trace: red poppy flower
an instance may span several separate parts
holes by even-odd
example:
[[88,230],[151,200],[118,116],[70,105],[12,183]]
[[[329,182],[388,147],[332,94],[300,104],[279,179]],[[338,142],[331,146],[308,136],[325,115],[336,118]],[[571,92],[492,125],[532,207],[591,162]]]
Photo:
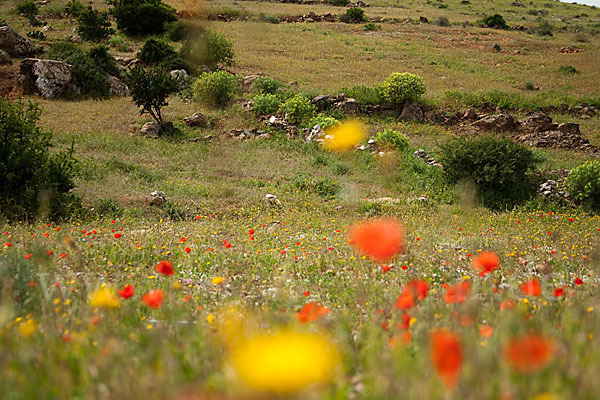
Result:
[[445,302],[449,304],[456,303],[464,303],[470,292],[470,281],[464,281],[455,285],[448,287],[444,296]]
[[475,269],[479,271],[480,275],[482,276],[495,270],[498,268],[500,261],[499,257],[495,252],[487,251],[483,251],[476,256],[472,261],[472,265]]
[[149,307],[157,309],[161,306],[164,296],[164,292],[160,289],[155,289],[147,293],[142,296],[142,301]]
[[454,333],[446,331],[433,331],[430,338],[431,346],[430,352],[432,361],[436,371],[442,379],[446,387],[450,389],[454,388],[457,384],[463,360],[462,347],[459,337]]
[[415,305],[415,297],[412,290],[407,286],[405,286],[396,301],[395,308],[401,310],[408,310]]
[[115,233],[114,237],[118,239],[119,238],[123,235],[120,233]]
[[379,262],[388,260],[397,255],[403,249],[404,233],[402,225],[397,221],[390,219],[379,219],[359,224],[350,229],[350,240],[359,252],[367,256],[373,260]]
[[124,299],[127,299],[133,296],[134,294],[134,289],[132,285],[128,284],[123,289],[119,290],[118,291],[119,296]]
[[540,296],[542,292],[541,284],[540,283],[537,279],[534,278],[529,281],[521,285],[520,288],[522,294],[530,296]]
[[382,274],[384,274],[392,269],[390,268],[392,267],[383,265],[381,266],[382,270]]
[[6,247],[10,247],[13,245],[9,242],[6,242],[5,245]]
[[504,301],[500,302],[500,307],[501,311],[505,311],[507,309],[513,309],[515,304],[514,305],[514,301],[511,299],[510,299],[505,302]]
[[526,373],[530,373],[538,371],[544,368],[549,362],[554,352],[554,346],[552,342],[539,334],[527,334],[520,337],[511,339],[505,348],[505,357],[510,366],[518,372]]
[[584,283],[580,278],[576,278],[575,280],[575,284],[578,285],[583,285]]
[[554,296],[557,297],[565,296],[565,292],[563,288],[557,288],[554,293]]
[[397,324],[398,329],[404,330],[408,330],[410,327],[410,323],[411,317],[409,313],[405,312],[402,316],[402,320]]
[[155,270],[159,273],[164,275],[169,276],[174,274],[174,269],[172,265],[169,261],[163,260],[157,266],[156,264]]
[[184,249],[185,252],[189,254],[191,252],[191,248],[187,247]]
[[492,327],[488,325],[484,325],[480,327],[479,332],[481,337],[488,339],[492,336],[494,330],[493,327]]
[[303,306],[300,312],[296,313],[296,316],[299,321],[304,324],[305,323],[314,321],[328,314],[330,310],[326,307],[322,306],[315,302],[309,302]]
[[428,288],[428,284],[426,281],[417,279],[418,280],[413,280],[408,283],[408,287],[411,288],[411,289],[417,298],[417,300],[422,300],[427,296]]
[[24,257],[26,260],[30,260],[32,257],[31,253],[26,253],[24,256]]

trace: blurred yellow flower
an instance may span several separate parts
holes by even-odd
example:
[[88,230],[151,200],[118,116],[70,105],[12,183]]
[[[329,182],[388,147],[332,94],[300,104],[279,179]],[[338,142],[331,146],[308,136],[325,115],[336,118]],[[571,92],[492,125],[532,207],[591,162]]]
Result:
[[237,350],[233,352],[230,362],[241,380],[254,389],[282,394],[295,392],[314,384],[320,384],[328,382],[332,379],[334,370],[340,360],[340,355],[335,345],[322,336],[312,333],[295,332],[290,330],[281,330],[271,334],[264,333],[254,336],[243,342]]
[[333,125],[325,130],[325,139],[323,146],[326,150],[338,152],[345,152],[352,149],[355,146],[361,143],[366,138],[366,128],[364,124],[357,120],[348,120],[339,124]]
[[29,319],[25,321],[20,323],[18,327],[20,335],[25,338],[27,338],[31,337],[35,333],[37,325],[33,319]]
[[212,282],[213,285],[217,285],[221,284],[224,280],[224,278],[220,276],[217,276],[213,278],[211,282]]
[[95,291],[91,296],[89,302],[92,307],[101,307],[114,308],[119,307],[120,303],[117,297],[115,289],[105,286]]
[[557,400],[557,398],[554,394],[548,393],[543,393],[545,394],[540,394],[534,397],[533,400]]

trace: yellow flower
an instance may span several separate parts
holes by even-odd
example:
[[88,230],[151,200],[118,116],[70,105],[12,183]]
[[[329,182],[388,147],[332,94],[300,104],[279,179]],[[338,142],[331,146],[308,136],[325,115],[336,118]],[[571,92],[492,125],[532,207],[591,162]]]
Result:
[[27,338],[31,337],[35,333],[37,325],[33,319],[29,319],[25,321],[20,323],[18,327],[20,335],[25,338]]
[[224,280],[224,278],[220,276],[217,276],[213,278],[211,282],[212,282],[213,285],[217,285],[221,284]]
[[280,393],[292,393],[303,389],[312,384],[322,384],[330,381],[340,358],[337,348],[327,339],[317,334],[296,332],[289,330],[281,330],[271,334],[263,333],[250,338],[242,343],[238,349],[233,352],[230,361],[240,379],[250,387],[259,390]]
[[119,307],[120,303],[116,295],[116,291],[112,288],[105,286],[107,287],[102,287],[94,292],[90,298],[89,302],[92,307],[103,307],[114,308]]
[[325,130],[326,135],[323,147],[327,150],[338,152],[344,152],[350,150],[355,146],[361,143],[366,136],[366,129],[364,124],[357,120],[349,120],[332,126]]
[[540,394],[534,397],[533,400],[557,400],[557,398],[554,394],[548,393],[543,393],[545,394]]

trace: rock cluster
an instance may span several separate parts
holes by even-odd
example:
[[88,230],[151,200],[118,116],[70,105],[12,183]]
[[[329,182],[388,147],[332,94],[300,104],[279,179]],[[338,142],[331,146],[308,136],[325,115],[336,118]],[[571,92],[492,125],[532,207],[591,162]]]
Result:
[[9,27],[7,26],[0,26],[0,50],[2,50],[13,57],[31,57],[44,51],[41,47],[37,47],[30,41],[20,36]]
[[330,13],[327,13],[322,15],[318,15],[311,11],[307,15],[291,16],[283,16],[279,17],[281,22],[292,23],[300,23],[321,22],[335,22],[336,17]]
[[233,138],[237,140],[255,139],[267,138],[271,136],[266,132],[254,128],[250,129],[244,128],[246,129],[234,129],[226,133]]
[[428,154],[424,149],[419,149],[413,153],[414,157],[419,158],[417,159],[422,159],[426,164],[434,166],[441,166],[441,164],[431,157]]
[[566,170],[561,170],[557,172],[558,178],[556,179],[550,179],[541,184],[539,188],[538,193],[545,198],[549,200],[558,200],[573,204],[573,200],[570,196],[565,189],[565,180],[568,175],[570,171]]
[[147,203],[150,205],[161,207],[165,204],[166,200],[165,192],[161,191],[153,191],[146,198]]

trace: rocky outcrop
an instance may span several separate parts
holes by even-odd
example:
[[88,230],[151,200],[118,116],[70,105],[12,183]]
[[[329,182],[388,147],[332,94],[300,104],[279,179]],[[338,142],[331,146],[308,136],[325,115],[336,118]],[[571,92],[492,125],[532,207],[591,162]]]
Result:
[[197,112],[188,117],[184,118],[185,124],[191,127],[201,128],[205,128],[206,127],[208,122],[205,116],[199,112]]
[[129,89],[127,85],[115,76],[108,76],[109,88],[109,94],[117,96],[128,96],[129,94]]
[[166,203],[166,197],[164,192],[162,191],[152,191],[146,198],[146,200],[149,205],[161,207]]
[[3,50],[0,50],[0,65],[12,64],[12,62],[11,58],[9,54]]
[[514,131],[519,128],[519,123],[516,118],[511,115],[505,114],[500,114],[496,115],[488,115],[476,121],[471,124],[473,127],[500,132]]
[[78,94],[79,90],[74,83],[70,65],[61,61],[33,59],[29,58],[22,61],[20,65],[20,73],[19,82],[24,94],[38,94],[43,97],[49,99],[59,98],[71,94]]
[[40,47],[37,47],[30,41],[20,36],[10,28],[7,26],[0,26],[0,50],[4,51],[13,57],[30,57],[40,53],[44,50]]
[[160,136],[161,132],[162,129],[160,124],[154,121],[153,121],[146,123],[142,126],[140,130],[140,134],[145,136],[152,137],[156,137]]

